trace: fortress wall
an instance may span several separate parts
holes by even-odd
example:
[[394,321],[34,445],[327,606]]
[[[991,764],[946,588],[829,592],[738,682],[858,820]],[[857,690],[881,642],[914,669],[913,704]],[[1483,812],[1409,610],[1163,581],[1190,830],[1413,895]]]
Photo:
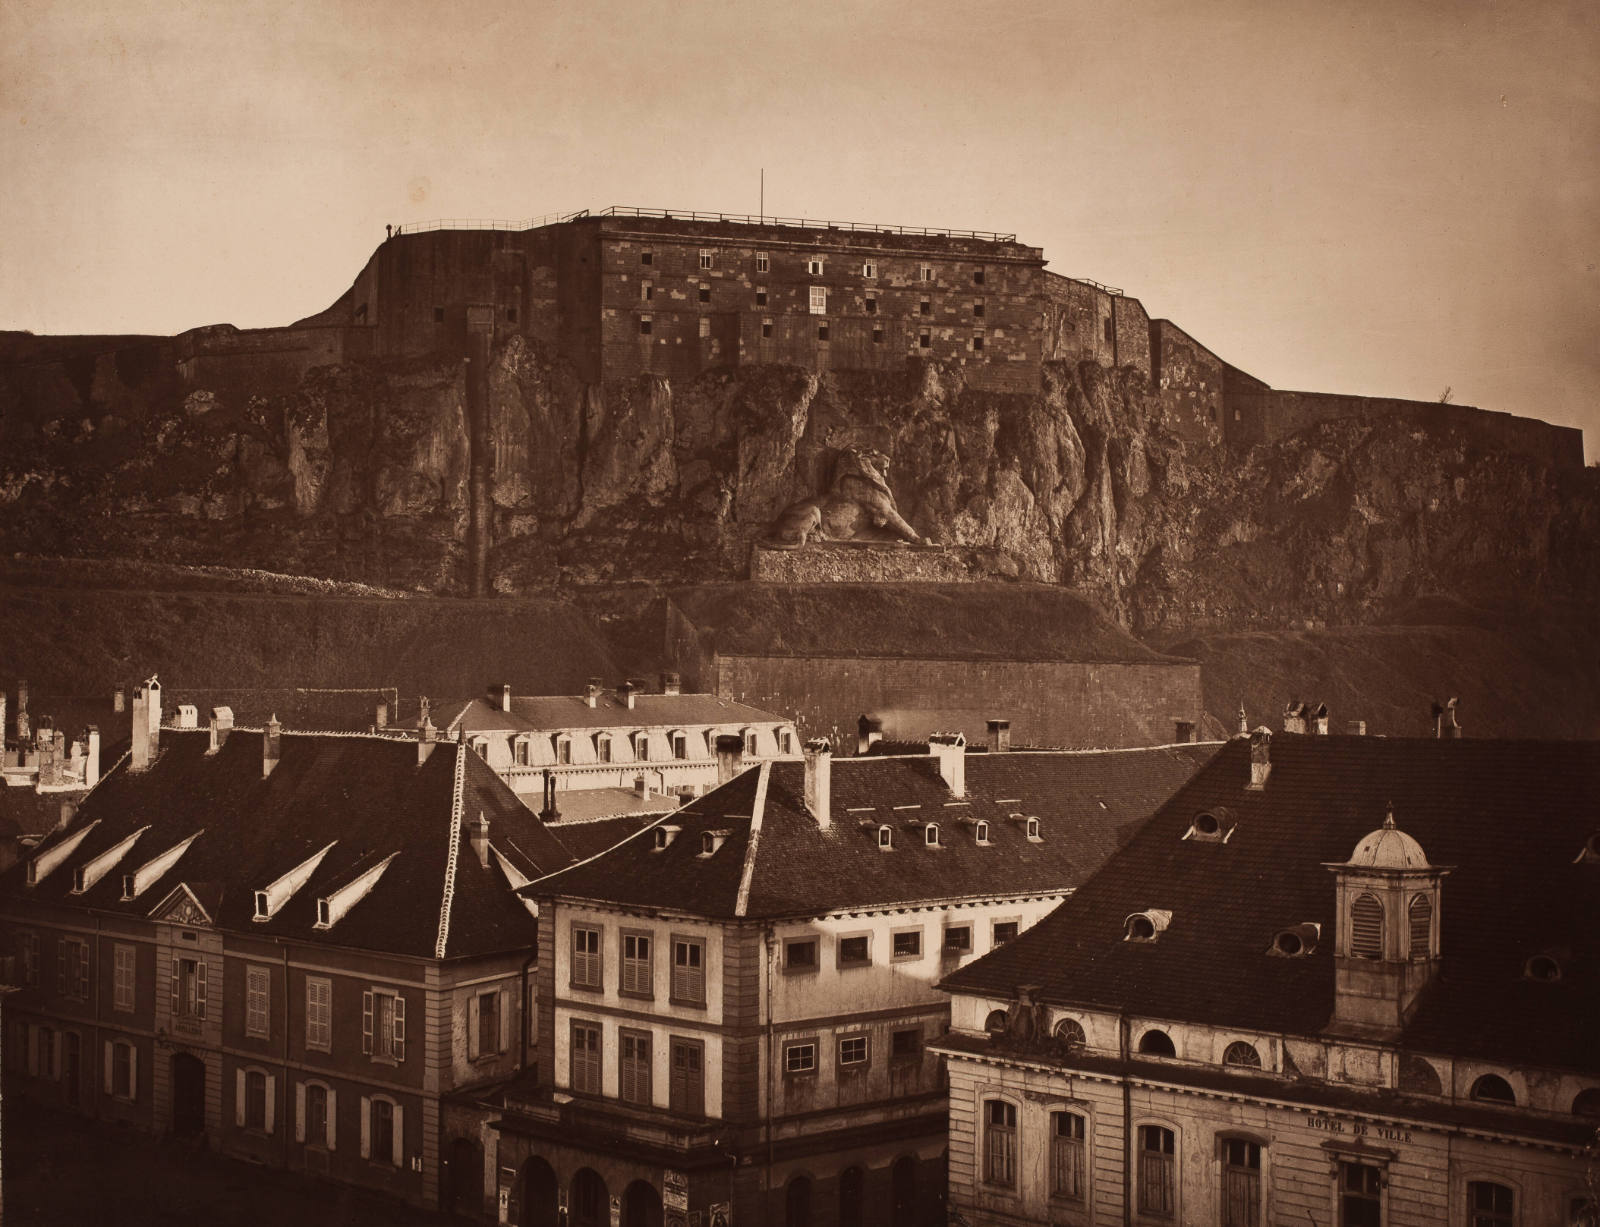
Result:
[[1181,437],[1194,442],[1219,442],[1223,431],[1225,362],[1168,320],[1160,319],[1151,322],[1149,330],[1152,380],[1166,409],[1168,423]]
[[1113,296],[1091,285],[1046,271],[1040,281],[1044,302],[1044,334],[1042,341],[1043,359],[1073,361],[1094,360],[1108,367],[1113,365]]
[[717,653],[714,660],[716,694],[794,717],[802,737],[829,736],[839,745],[853,745],[860,714],[883,716],[885,737],[914,740],[936,731],[962,731],[970,741],[986,741],[988,718],[1010,719],[1014,743],[1077,748],[1138,746],[1171,743],[1177,720],[1200,721],[1203,707],[1198,663],[1146,664],[955,660],[925,659],[740,656]]
[[1137,367],[1148,377],[1151,373],[1150,320],[1140,300],[1123,295],[1112,297],[1113,351],[1113,365]]

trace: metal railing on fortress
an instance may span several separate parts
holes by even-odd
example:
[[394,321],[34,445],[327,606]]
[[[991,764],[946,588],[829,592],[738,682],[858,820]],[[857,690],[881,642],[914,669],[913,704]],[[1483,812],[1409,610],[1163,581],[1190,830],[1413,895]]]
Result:
[[411,234],[443,230],[488,230],[521,231],[573,220],[588,215],[587,210],[573,213],[553,213],[527,219],[437,219],[425,222],[408,223],[394,227],[394,234]]
[[715,222],[764,226],[774,226],[927,237],[965,238],[998,243],[1016,242],[1016,235],[987,231],[871,224],[819,219],[795,218],[772,215],[756,215],[702,212],[690,210],[649,209],[626,206],[612,206],[592,216],[655,218],[701,222]]

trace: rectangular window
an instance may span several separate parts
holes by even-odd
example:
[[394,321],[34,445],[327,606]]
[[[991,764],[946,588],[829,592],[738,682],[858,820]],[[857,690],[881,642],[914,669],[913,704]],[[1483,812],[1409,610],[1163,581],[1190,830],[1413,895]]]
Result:
[[983,285],[985,282],[985,273],[982,269],[973,271],[973,283],[976,285]]
[[609,735],[597,735],[595,743],[596,749],[596,762],[601,763],[612,763],[612,743]]
[[652,317],[648,315],[641,315],[639,318],[639,334],[645,336],[651,335],[653,327]]
[[1016,1131],[1017,1115],[1015,1106],[1003,1100],[987,1100],[984,1104],[984,1179],[987,1184],[1009,1188],[1014,1187],[1016,1172]]
[[374,1098],[371,1103],[370,1129],[368,1143],[368,1154],[386,1161],[398,1163],[394,1132],[394,1106],[389,1100]]
[[769,319],[763,319],[761,327],[761,335],[764,339],[773,337],[773,321]]
[[768,305],[768,291],[766,286],[757,286],[755,296],[756,305],[765,307],[764,306]]
[[443,323],[445,319],[445,308],[441,306],[436,306],[433,310],[433,319],[435,323]]
[[651,1035],[647,1032],[619,1030],[620,1055],[619,1076],[619,1097],[624,1101],[647,1106],[652,1102],[651,1079]]
[[393,991],[373,989],[363,993],[363,1052],[377,1059],[399,1062],[404,1060],[405,1031],[405,999]]
[[263,1038],[270,1038],[269,1016],[270,973],[267,968],[251,966],[246,969],[246,997],[245,1030],[247,1036]]
[[784,1072],[788,1075],[801,1075],[814,1073],[816,1069],[816,1054],[817,1046],[815,1041],[784,1044]]
[[710,249],[701,249],[699,252],[699,268],[703,270],[711,270],[714,266],[714,251]]
[[920,1028],[894,1030],[891,1035],[891,1060],[907,1060],[920,1059],[922,1054],[922,1032]]
[[701,316],[698,322],[698,336],[703,339],[710,336],[710,321],[709,317]]
[[133,1011],[136,1006],[136,950],[133,946],[119,943],[114,946],[114,1009],[121,1011]]
[[985,302],[981,298],[973,302],[972,313],[975,318],[984,318],[985,314]]
[[705,944],[703,940],[684,938],[673,938],[673,963],[671,997],[674,1001],[697,1005],[705,1003],[705,977],[704,970]]
[[756,254],[756,271],[760,273],[765,273],[770,271],[770,259],[768,253],[762,252]]
[[476,993],[473,999],[475,1019],[471,1019],[476,1044],[475,1055],[486,1056],[498,1054],[501,1050],[500,1018],[501,998],[498,989]]
[[884,339],[884,330],[880,327],[873,327],[871,338],[874,343],[882,343]]
[[513,323],[517,322],[518,314],[518,309],[515,307],[508,307],[506,310],[506,318],[509,323]]
[[840,1038],[838,1046],[838,1064],[843,1067],[866,1067],[869,1059],[869,1037],[865,1035],[854,1035]]
[[37,986],[40,981],[40,943],[38,933],[26,932],[20,935],[20,942],[23,972],[23,983],[27,986]]
[[870,295],[865,298],[865,310],[868,315],[876,315],[878,308],[878,301],[876,297]]
[[204,960],[174,957],[172,972],[172,1012],[175,1016],[198,1019],[205,1019],[207,1009],[206,964]]
[[932,282],[934,279],[934,272],[933,267],[922,263],[919,267],[919,274],[918,279],[922,282]]
[[623,933],[622,938],[622,970],[620,992],[638,996],[650,996],[653,992],[652,939],[650,935],[639,933]]
[[979,332],[973,334],[971,341],[971,347],[974,352],[983,352],[985,345],[985,337],[983,333]]
[[830,336],[829,325],[825,322],[818,325],[817,335],[819,341],[828,341]]
[[1085,1121],[1083,1116],[1070,1112],[1057,1112],[1052,1114],[1050,1166],[1051,1170],[1051,1196],[1081,1202],[1085,1197],[1084,1153],[1085,1135]]
[[919,348],[926,350],[931,348],[931,334],[925,330],[919,334]]
[[998,921],[993,924],[992,945],[998,947],[1014,939],[1018,932],[1018,921]]
[[701,283],[698,288],[698,301],[701,303],[710,303],[710,288],[709,284]]
[[88,989],[88,946],[86,942],[72,939],[61,939],[58,948],[58,995],[78,1000],[86,1000]]
[[111,1091],[114,1096],[130,1101],[136,1097],[136,1088],[134,1080],[134,1050],[131,1044],[123,1041],[115,1041],[110,1046],[112,1055],[111,1068]]
[[1340,1227],[1381,1227],[1381,1172],[1378,1167],[1346,1161],[1339,1163]]
[[785,941],[785,972],[813,972],[818,970],[818,942],[816,938],[807,938]]
[[1256,1143],[1243,1139],[1225,1138],[1223,1142],[1222,1227],[1259,1227],[1261,1220],[1261,1147]]
[[305,1110],[302,1123],[303,1139],[309,1141],[312,1145],[332,1147],[328,1124],[328,1089],[319,1083],[304,1084]]
[[647,280],[640,283],[640,297],[641,301],[648,302],[653,299],[653,283]]
[[823,275],[824,269],[824,261],[820,258],[812,258],[807,260],[807,267],[808,275],[815,276],[819,276]]
[[703,1043],[673,1036],[670,1043],[671,1066],[669,1084],[669,1107],[672,1112],[693,1116],[704,1116],[704,1083],[703,1070],[704,1062]]
[[810,286],[809,291],[809,313],[816,315],[826,314],[827,306],[827,288],[823,286]]
[[919,310],[919,314],[923,316],[931,316],[931,301],[927,298],[920,299]]
[[600,989],[602,984],[601,934],[598,929],[574,926],[572,930],[573,946],[571,972],[571,987]]
[[1108,344],[1112,342],[1113,338],[1113,322],[1112,317],[1108,316],[1103,319],[1103,325],[1104,339]]
[[958,956],[968,953],[972,950],[972,937],[970,925],[948,926],[944,932],[944,952],[946,956]]
[[245,1128],[261,1132],[266,1132],[267,1100],[267,1078],[263,1072],[251,1070],[245,1073],[244,1081],[245,1093],[243,1120]]
[[649,250],[642,250],[640,253],[640,264],[643,266],[653,266],[653,251]]
[[305,1041],[307,1049],[325,1052],[331,1052],[331,979],[308,977],[306,981],[306,1036]]
[[1138,1127],[1138,1205],[1141,1213],[1154,1216],[1171,1217],[1175,1211],[1174,1136],[1172,1131],[1159,1126],[1143,1125]]
[[897,960],[921,958],[922,952],[922,930],[918,928],[895,931],[892,936],[892,956]]
[[878,274],[877,264],[873,262],[865,262],[862,267],[862,277],[869,279],[873,279],[877,278]]
[[598,1095],[602,1092],[601,1035],[599,1025],[574,1021],[571,1025],[570,1068],[570,1086],[573,1091]]
[[870,950],[870,939],[868,935],[840,937],[837,950],[837,962],[840,967],[851,967],[869,965],[871,961]]

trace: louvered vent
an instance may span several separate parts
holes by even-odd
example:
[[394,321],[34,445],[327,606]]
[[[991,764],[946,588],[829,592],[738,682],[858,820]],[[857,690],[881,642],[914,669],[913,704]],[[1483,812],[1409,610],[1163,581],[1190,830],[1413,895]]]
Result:
[[1383,954],[1383,913],[1381,903],[1373,895],[1363,894],[1354,901],[1351,911],[1351,955],[1358,958],[1381,959]]

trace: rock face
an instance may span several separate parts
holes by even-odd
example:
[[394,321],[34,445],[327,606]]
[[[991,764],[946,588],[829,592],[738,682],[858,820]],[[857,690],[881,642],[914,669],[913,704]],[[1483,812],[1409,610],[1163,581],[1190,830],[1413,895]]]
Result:
[[[927,363],[899,372],[814,372],[786,367],[726,369],[678,386],[658,378],[585,386],[561,360],[516,336],[496,350],[489,378],[490,586],[507,595],[618,581],[683,582],[745,576],[753,544],[788,503],[827,487],[832,457],[845,446],[873,447],[891,457],[890,483],[902,514],[929,540],[976,550],[995,576],[1071,584],[1134,630],[1356,623],[1414,593],[1449,591],[1467,600],[1600,603],[1600,470],[1558,472],[1499,450],[1467,420],[1424,433],[1399,420],[1336,420],[1242,453],[1179,434],[1137,369],[1049,363],[1037,395],[966,389],[956,371]],[[0,551],[257,567],[445,594],[465,592],[472,472],[463,364],[442,359],[319,367],[294,377],[221,365],[180,375],[170,340],[9,338],[0,372]]]

